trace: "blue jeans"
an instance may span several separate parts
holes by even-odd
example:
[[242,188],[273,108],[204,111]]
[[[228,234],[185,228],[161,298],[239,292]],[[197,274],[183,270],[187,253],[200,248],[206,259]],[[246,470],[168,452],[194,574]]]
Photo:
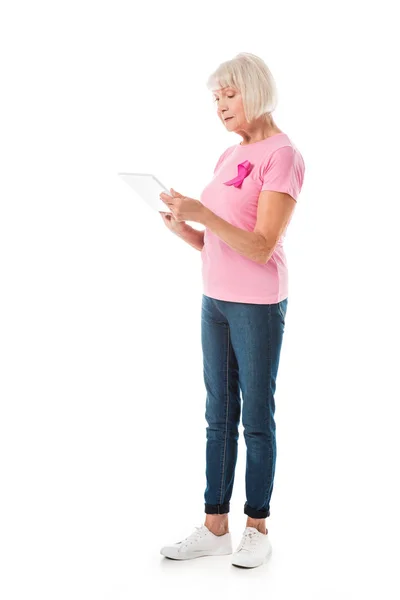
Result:
[[244,505],[244,513],[253,518],[267,518],[270,514],[270,502],[273,486],[276,458],[276,426],[274,418],[275,408],[274,395],[288,302],[287,298],[276,304],[255,304],[217,300],[203,294],[201,313],[201,336],[203,356],[203,371],[206,390],[206,465],[205,514],[220,514],[229,512],[237,458],[241,404],[240,390],[243,402],[242,419],[246,449],[246,501]]

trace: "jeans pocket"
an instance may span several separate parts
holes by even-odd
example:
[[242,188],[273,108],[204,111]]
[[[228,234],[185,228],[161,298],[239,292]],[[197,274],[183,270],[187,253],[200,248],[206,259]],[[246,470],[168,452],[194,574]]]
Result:
[[285,315],[286,317],[288,299],[286,298],[278,303],[278,309],[283,320],[285,320]]

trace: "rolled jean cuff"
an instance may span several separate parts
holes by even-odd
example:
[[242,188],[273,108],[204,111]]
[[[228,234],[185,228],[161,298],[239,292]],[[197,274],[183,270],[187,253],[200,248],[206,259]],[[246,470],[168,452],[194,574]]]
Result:
[[230,510],[230,504],[229,502],[224,504],[213,505],[205,503],[205,513],[208,514],[224,514],[229,512]]
[[266,518],[271,515],[270,514],[270,509],[264,510],[257,510],[249,506],[246,501],[244,508],[244,513],[250,517],[253,518],[258,519],[256,518],[262,519]]

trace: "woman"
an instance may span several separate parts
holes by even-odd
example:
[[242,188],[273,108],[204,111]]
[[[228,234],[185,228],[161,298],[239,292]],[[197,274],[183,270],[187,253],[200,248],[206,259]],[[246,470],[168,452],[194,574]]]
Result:
[[[170,558],[187,559],[208,555],[232,554],[232,544],[228,521],[238,447],[238,428],[241,410],[240,391],[243,403],[242,423],[246,447],[246,501],[244,507],[247,520],[241,541],[231,560],[234,565],[252,567],[262,564],[272,551],[265,520],[269,515],[276,461],[275,412],[274,396],[288,300],[288,279],[283,237],[292,216],[304,179],[305,166],[302,156],[286,134],[279,129],[272,118],[277,96],[275,82],[266,64],[254,54],[240,53],[233,59],[221,64],[206,84],[213,92],[218,115],[227,130],[240,134],[242,141],[226,149],[218,160],[212,181],[203,190],[200,201],[183,196],[171,188],[171,195],[162,193],[160,197],[173,213],[161,213],[167,227],[196,249],[201,251],[203,285],[201,330],[204,380],[207,393],[205,415],[207,422],[205,512],[205,523],[182,541],[162,548],[160,553]],[[199,231],[187,225],[185,220],[202,223],[206,230]]]

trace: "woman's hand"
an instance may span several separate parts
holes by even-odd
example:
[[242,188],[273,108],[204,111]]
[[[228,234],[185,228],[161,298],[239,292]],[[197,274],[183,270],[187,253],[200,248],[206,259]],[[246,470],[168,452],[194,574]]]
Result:
[[171,188],[172,196],[164,192],[160,194],[160,198],[170,209],[176,221],[181,222],[187,220],[202,223],[202,219],[204,214],[204,205],[199,201],[182,195]]
[[178,222],[171,213],[159,211],[162,217],[164,222],[170,231],[174,233],[179,236],[181,236],[184,230],[187,226],[185,222],[183,221]]

